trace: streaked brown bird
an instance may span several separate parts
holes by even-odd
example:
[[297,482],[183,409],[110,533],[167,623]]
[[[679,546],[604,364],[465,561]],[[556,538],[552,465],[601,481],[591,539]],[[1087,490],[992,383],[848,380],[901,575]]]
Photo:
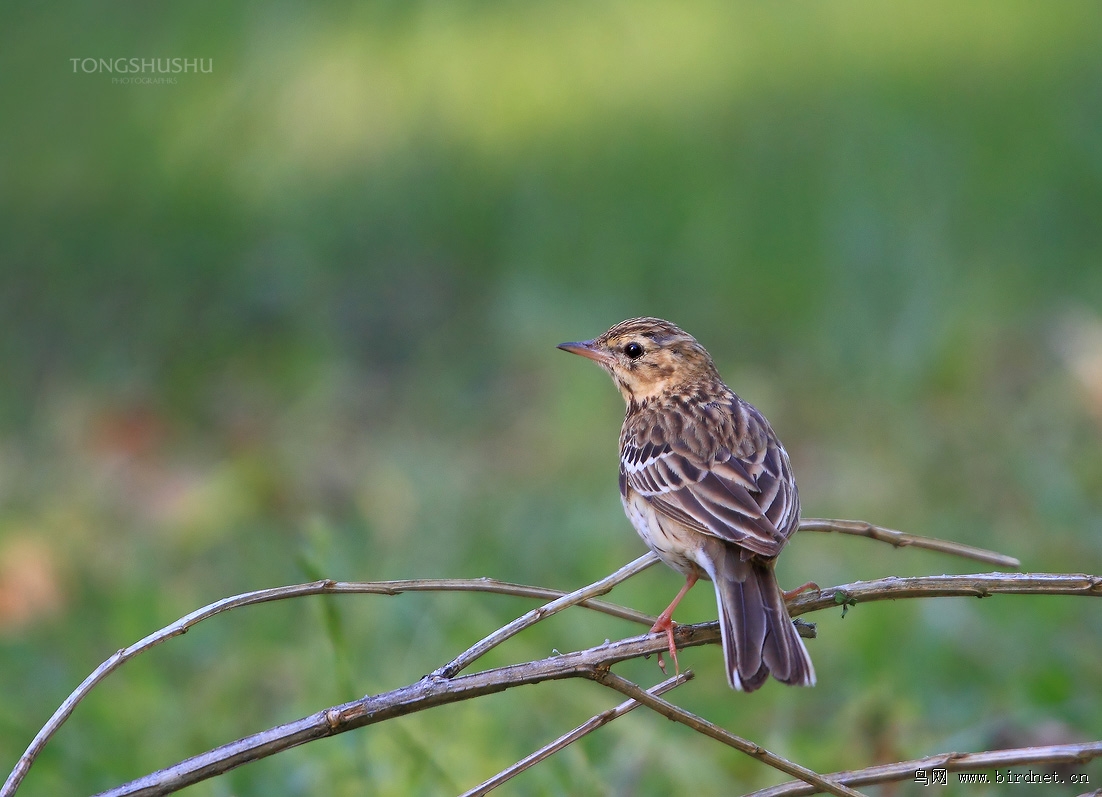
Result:
[[668,565],[685,575],[685,585],[650,630],[667,633],[670,655],[676,660],[672,615],[679,602],[700,577],[711,580],[715,585],[728,681],[733,688],[752,692],[770,676],[790,685],[814,685],[815,675],[811,659],[787,612],[785,598],[774,573],[775,558],[798,527],[800,510],[797,488],[787,453],[765,417],[723,383],[708,352],[690,335],[670,322],[655,318],[637,318],[621,322],[593,340],[560,344],[558,348],[593,360],[609,372],[628,405],[620,439],[620,490],[625,512],[644,542]]

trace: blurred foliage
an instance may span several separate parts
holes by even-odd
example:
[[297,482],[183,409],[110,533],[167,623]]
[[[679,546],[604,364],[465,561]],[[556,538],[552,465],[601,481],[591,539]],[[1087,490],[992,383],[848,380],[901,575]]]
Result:
[[[668,316],[709,346],[731,386],[766,411],[791,451],[807,515],[849,517],[1000,549],[1033,570],[1102,572],[1102,15],[1095,3],[613,3],[210,3],[101,6],[7,3],[0,12],[0,664],[0,755],[7,769],[62,698],[111,652],[219,596],[316,577],[363,580],[484,575],[569,589],[599,578],[643,550],[620,509],[615,480],[620,398],[600,371],[553,348],[637,314]],[[867,605],[816,617],[818,688],[729,692],[715,647],[683,654],[700,677],[674,694],[684,706],[823,772],[948,750],[1102,738],[1102,616],[1083,598],[999,597]],[[32,770],[21,795],[87,794],[278,722],[414,680],[532,604],[500,597],[411,595],[294,601],[220,616],[125,667],[84,702]],[[520,689],[306,746],[190,790],[194,795],[433,794],[461,791],[619,699],[588,683]],[[502,793],[731,794],[778,780],[772,771],[639,710],[519,778]],[[969,563],[863,541],[807,534],[781,557],[782,582],[830,584],[879,575],[969,571]],[[639,629],[579,611],[555,618],[488,657],[487,666],[586,646]],[[213,58],[213,70],[166,85],[122,85],[71,58]],[[612,598],[657,613],[679,586],[676,574],[656,568],[617,590]],[[694,590],[680,619],[714,618],[711,592]],[[647,685],[660,676],[652,660],[621,667]]]

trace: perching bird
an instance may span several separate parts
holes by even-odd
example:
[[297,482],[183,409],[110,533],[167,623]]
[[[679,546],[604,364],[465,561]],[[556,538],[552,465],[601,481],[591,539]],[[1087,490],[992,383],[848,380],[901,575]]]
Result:
[[685,585],[650,630],[667,633],[670,655],[676,660],[672,615],[677,604],[700,577],[715,584],[727,674],[731,687],[751,692],[761,686],[771,673],[777,680],[790,685],[814,685],[815,675],[811,659],[787,612],[784,595],[774,576],[775,558],[799,525],[800,504],[788,456],[764,415],[729,389],[720,377],[708,352],[691,336],[673,324],[655,317],[625,320],[591,341],[559,344],[559,348],[595,361],[609,372],[628,405],[620,439],[620,491],[626,514],[646,544],[667,564],[687,577]]

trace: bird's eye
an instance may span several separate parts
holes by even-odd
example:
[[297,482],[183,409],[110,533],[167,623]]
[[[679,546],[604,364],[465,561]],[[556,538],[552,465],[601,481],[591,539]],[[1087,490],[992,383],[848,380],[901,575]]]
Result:
[[630,342],[624,346],[623,350],[625,355],[631,359],[636,359],[641,356],[644,352],[643,346],[636,342]]

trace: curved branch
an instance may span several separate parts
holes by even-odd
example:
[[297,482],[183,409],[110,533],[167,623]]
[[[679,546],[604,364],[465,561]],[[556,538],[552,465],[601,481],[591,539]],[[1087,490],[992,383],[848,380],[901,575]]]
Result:
[[[312,595],[333,594],[374,594],[391,596],[413,591],[471,591],[527,597],[560,599],[567,595],[562,591],[483,578],[475,579],[418,579],[377,582],[338,582],[329,580],[258,590],[225,598],[198,609],[127,647],[119,650],[100,665],[70,694],[36,735],[9,775],[0,791],[0,797],[11,797],[28,772],[33,761],[77,706],[97,684],[129,660],[174,637],[185,633],[196,624],[229,610],[256,604]],[[648,626],[653,624],[655,618],[629,608],[583,597],[573,602],[584,607]],[[636,572],[657,562],[657,557],[649,553],[625,567],[638,566]]]
[[1102,576],[1086,574],[1016,573],[990,573],[984,574],[907,577],[891,577],[848,584],[823,590],[800,593],[787,606],[792,617],[838,605],[851,605],[862,602],[928,597],[985,597],[995,594],[1102,595]]
[[[83,698],[104,678],[131,658],[168,639],[187,632],[190,627],[221,612],[247,605],[308,595],[360,593],[394,595],[409,591],[473,591],[557,599],[549,605],[533,611],[485,639],[434,674],[443,676],[456,674],[493,646],[546,616],[576,603],[598,611],[650,626],[655,618],[628,608],[588,598],[607,592],[615,583],[658,562],[654,553],[648,553],[597,584],[568,595],[560,591],[487,579],[418,579],[383,582],[336,582],[329,580],[255,591],[223,599],[193,612],[172,624],[117,652],[94,671],[71,693],[34,738],[0,789],[0,797],[13,795],[37,756]],[[1017,568],[1017,560],[984,550],[887,529],[862,521],[812,519],[801,521],[800,530],[831,531],[868,537],[898,546],[912,545],[975,558],[999,564],[1009,562]]]
[[448,664],[432,672],[430,677],[451,678],[498,645],[530,626],[565,609],[595,597],[606,594],[618,584],[657,563],[658,558],[654,553],[648,552],[605,578],[528,612],[481,640]]
[[954,555],[1014,570],[1020,569],[1021,565],[1018,559],[1003,554],[972,546],[940,539],[911,534],[878,526],[862,521],[836,519],[807,518],[800,520],[799,531],[832,532],[861,536],[891,544],[896,547],[905,547],[912,546]]
[[599,672],[620,661],[658,652],[666,648],[666,638],[648,634],[579,651],[447,679],[428,676],[409,686],[328,708],[303,718],[245,737],[103,793],[98,797],[149,797],[166,794],[222,773],[248,762],[266,757],[304,743],[438,706],[495,693],[519,686],[577,677],[596,680]]
[[[563,655],[448,679],[427,676],[413,685],[324,710],[303,719],[248,736],[104,793],[102,797],[164,794],[303,743],[420,710],[501,691],[521,685],[573,677],[598,680],[597,673],[627,659],[658,653],[668,648],[664,634],[646,634]],[[848,604],[879,600],[922,597],[983,596],[1002,593],[1019,594],[1102,595],[1102,576],[1087,575],[994,573],[969,575],[890,578],[849,584],[798,596],[789,605],[793,616]],[[721,637],[717,621],[676,627],[675,636],[678,648],[718,643]]]
[[601,670],[596,677],[597,681],[634,699],[671,720],[680,722],[702,734],[715,739],[774,768],[799,777],[812,787],[815,792],[822,791],[842,797],[865,797],[861,793],[828,777],[823,776],[777,755],[756,744],[729,732],[657,696],[644,691],[636,685],[606,670]]
[[[632,698],[591,718],[582,724],[478,785],[464,792],[460,797],[481,797],[526,770],[581,738],[638,707],[640,703]],[[660,695],[692,679],[694,675],[693,670],[687,670],[650,688],[647,692],[654,695]]]

